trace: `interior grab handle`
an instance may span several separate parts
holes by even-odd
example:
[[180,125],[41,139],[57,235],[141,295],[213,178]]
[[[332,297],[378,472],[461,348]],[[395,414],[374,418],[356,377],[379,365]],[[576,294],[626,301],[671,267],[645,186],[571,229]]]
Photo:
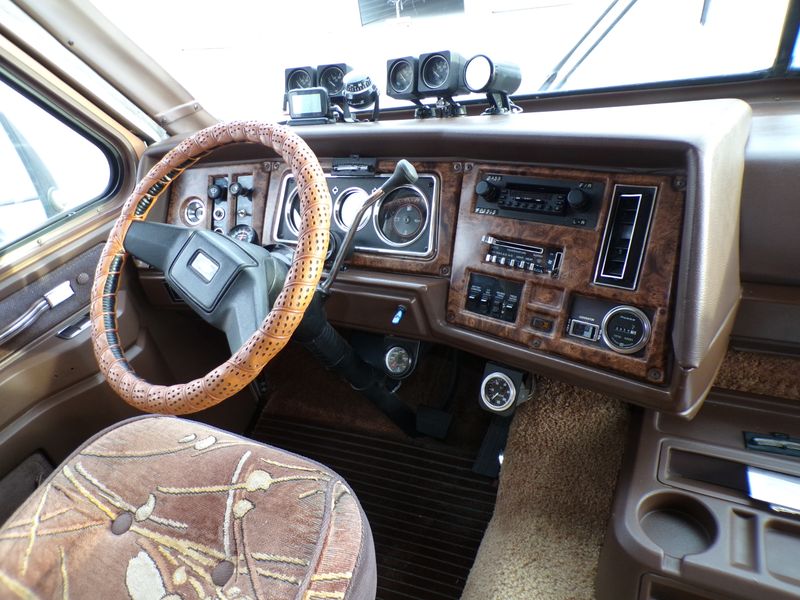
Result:
[[4,329],[0,333],[0,346],[12,339],[29,327],[45,312],[57,306],[73,296],[75,293],[69,281],[65,281],[49,291],[36,301],[19,317]]

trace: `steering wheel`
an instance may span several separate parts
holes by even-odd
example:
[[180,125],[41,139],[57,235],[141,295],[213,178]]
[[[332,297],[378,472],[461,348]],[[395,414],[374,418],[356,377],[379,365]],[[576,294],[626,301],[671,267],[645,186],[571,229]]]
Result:
[[[324,174],[316,157],[304,141],[286,127],[253,121],[217,124],[188,137],[162,158],[141,180],[123,206],[100,256],[91,296],[92,342],[99,367],[112,389],[126,401],[142,411],[169,414],[185,414],[208,408],[237,393],[257,376],[266,364],[286,345],[312,299],[321,276],[329,239],[331,201]],[[218,147],[241,142],[259,143],[271,148],[291,167],[300,194],[302,218],[295,252],[289,268],[260,246],[244,243],[216,233],[144,221],[149,211],[171,183],[187,168]],[[232,350],[238,348],[228,360],[204,376],[187,383],[168,386],[151,384],[136,374],[126,358],[118,336],[116,308],[121,275],[129,253],[162,270],[168,283],[201,317],[225,332]]]

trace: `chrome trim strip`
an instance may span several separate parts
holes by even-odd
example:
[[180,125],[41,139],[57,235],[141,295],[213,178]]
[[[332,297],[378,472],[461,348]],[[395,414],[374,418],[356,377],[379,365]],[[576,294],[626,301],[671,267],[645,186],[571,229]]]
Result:
[[[637,288],[641,271],[641,267],[646,253],[650,230],[656,205],[658,189],[657,186],[642,186],[623,184],[615,184],[612,195],[611,204],[604,228],[603,238],[601,244],[601,252],[597,263],[593,280],[594,284],[618,289],[633,290]],[[617,199],[616,191],[618,187],[638,188],[644,190],[649,189],[653,191],[653,196],[652,205],[645,232],[642,250],[636,270],[636,274],[631,287],[619,285],[598,281],[599,277],[603,276],[600,271],[601,267],[601,263],[605,263],[608,252],[608,245],[610,245],[610,229],[609,227],[611,219],[614,214],[614,210]],[[638,206],[636,218],[638,220],[639,208]],[[627,267],[627,256],[626,258],[625,267]],[[636,225],[636,220],[634,222],[634,230]]]

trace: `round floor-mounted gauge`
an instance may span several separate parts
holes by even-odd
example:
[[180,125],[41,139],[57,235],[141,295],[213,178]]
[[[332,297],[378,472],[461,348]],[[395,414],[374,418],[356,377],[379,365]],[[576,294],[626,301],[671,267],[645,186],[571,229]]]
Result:
[[508,375],[499,371],[495,371],[487,375],[482,382],[480,392],[480,398],[486,408],[493,412],[504,412],[512,406],[517,396],[517,390],[515,384]]
[[386,352],[384,359],[384,365],[388,373],[395,378],[401,378],[409,373],[413,365],[413,360],[409,351],[402,346],[392,346]]
[[640,309],[629,306],[617,306],[609,311],[603,319],[601,327],[602,336],[606,344],[613,350],[622,354],[633,354],[644,348],[650,338],[651,326],[649,319]]

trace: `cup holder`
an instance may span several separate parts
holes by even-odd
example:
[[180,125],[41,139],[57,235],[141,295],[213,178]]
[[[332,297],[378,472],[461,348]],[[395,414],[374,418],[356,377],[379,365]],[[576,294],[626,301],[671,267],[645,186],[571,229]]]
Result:
[[705,505],[689,496],[670,492],[662,492],[647,497],[639,506],[639,519],[641,527],[645,534],[669,556],[680,558],[688,555],[701,553],[712,547],[717,535],[717,523],[713,515]]

